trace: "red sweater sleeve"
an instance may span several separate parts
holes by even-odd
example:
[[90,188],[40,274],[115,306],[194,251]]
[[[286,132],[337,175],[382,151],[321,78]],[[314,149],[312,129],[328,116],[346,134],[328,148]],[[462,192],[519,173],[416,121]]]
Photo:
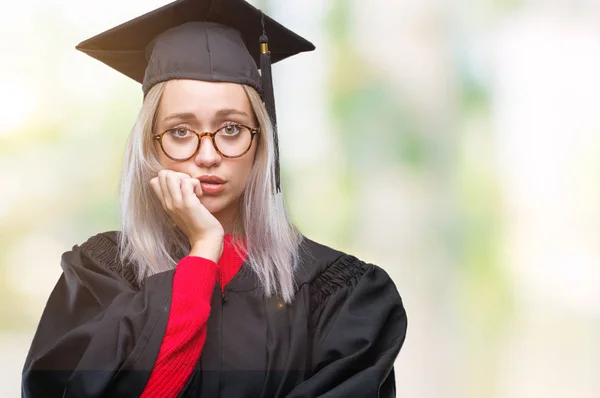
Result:
[[206,337],[206,323],[209,317],[211,297],[216,281],[218,265],[212,260],[193,256],[186,256],[180,260],[174,273],[173,279],[171,308],[164,338],[155,364],[141,398],[163,398],[176,397],[191,374],[201,353]]

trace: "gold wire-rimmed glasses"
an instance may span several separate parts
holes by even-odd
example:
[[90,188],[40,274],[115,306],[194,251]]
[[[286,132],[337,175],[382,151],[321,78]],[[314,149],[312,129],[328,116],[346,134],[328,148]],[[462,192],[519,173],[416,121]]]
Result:
[[187,127],[177,127],[169,129],[160,134],[154,136],[154,139],[158,141],[164,154],[169,158],[175,161],[185,161],[190,159],[196,155],[200,147],[201,139],[205,136],[210,136],[215,150],[222,156],[226,158],[237,158],[242,156],[247,153],[250,149],[255,136],[260,133],[260,128],[253,128],[240,124],[228,124],[212,132],[207,132],[199,133]]

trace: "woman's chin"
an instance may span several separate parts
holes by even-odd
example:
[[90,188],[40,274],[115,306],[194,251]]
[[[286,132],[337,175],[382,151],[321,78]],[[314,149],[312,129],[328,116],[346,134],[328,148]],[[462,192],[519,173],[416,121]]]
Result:
[[220,212],[223,208],[223,203],[224,204],[223,198],[221,198],[217,196],[212,196],[206,195],[201,197],[200,196],[200,201],[203,206],[212,214]]

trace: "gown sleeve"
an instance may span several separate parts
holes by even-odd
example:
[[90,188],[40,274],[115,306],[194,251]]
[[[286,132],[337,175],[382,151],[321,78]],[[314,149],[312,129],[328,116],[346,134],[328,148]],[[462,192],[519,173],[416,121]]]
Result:
[[358,398],[395,397],[394,362],[404,342],[407,328],[407,315],[400,296],[394,283],[386,272],[378,266],[365,263],[352,256],[346,256],[329,266],[312,284],[311,289],[312,314],[311,318],[312,344],[310,363],[312,368],[308,378],[293,389],[286,397],[353,397]]
[[163,272],[148,277],[139,289],[130,284],[120,273],[107,267],[104,261],[108,255],[106,238],[99,239],[97,235],[84,244],[64,253],[61,259],[62,273],[47,302],[24,364],[22,379],[22,397],[123,397],[139,396],[145,385],[155,362],[167,324],[174,271]]

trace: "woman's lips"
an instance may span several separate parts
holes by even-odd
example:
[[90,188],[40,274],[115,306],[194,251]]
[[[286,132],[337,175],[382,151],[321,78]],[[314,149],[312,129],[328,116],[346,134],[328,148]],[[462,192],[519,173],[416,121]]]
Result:
[[220,192],[224,189],[225,183],[220,183],[222,184],[215,183],[201,182],[201,187],[204,194],[216,194]]

